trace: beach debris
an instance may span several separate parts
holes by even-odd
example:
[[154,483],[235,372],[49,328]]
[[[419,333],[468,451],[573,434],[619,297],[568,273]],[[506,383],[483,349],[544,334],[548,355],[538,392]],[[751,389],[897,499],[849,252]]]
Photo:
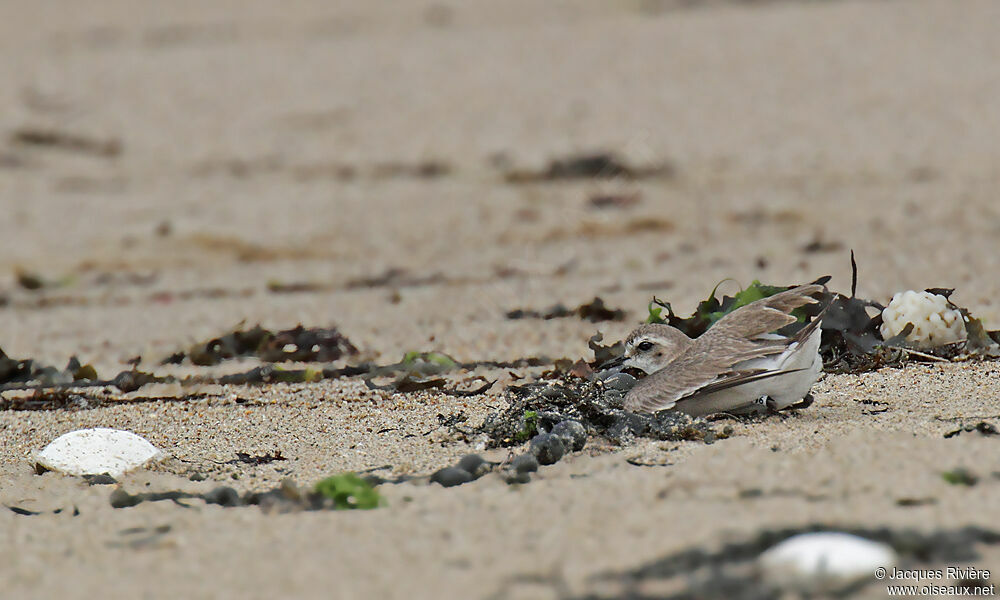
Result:
[[[924,291],[908,297],[924,309],[944,306],[941,312],[925,312],[922,318],[901,316],[898,310],[890,311],[876,302],[835,294],[829,309],[824,313],[822,325],[824,335],[820,350],[826,371],[838,373],[859,373],[889,366],[898,367],[911,360],[926,361],[946,361],[972,358],[987,359],[1000,357],[1000,332],[994,331],[987,332],[979,319],[973,317],[968,309],[955,305],[949,298],[953,290],[942,288],[929,288]],[[921,325],[921,337],[914,338],[912,333],[918,329],[912,320],[917,320]],[[935,331],[933,344],[926,335],[928,329]],[[889,327],[884,321],[884,317],[891,318]]]
[[115,378],[108,383],[115,386],[124,393],[128,393],[133,392],[150,383],[166,383],[171,382],[174,378],[166,377],[160,377],[150,373],[133,369],[120,372]]
[[192,172],[199,177],[222,175],[240,178],[270,174],[287,174],[300,181],[328,180],[351,181],[362,179],[375,180],[398,179],[416,179],[429,180],[443,177],[453,173],[454,169],[449,163],[435,159],[426,159],[413,162],[392,161],[356,164],[338,161],[318,161],[292,162],[276,155],[265,155],[251,158],[227,157],[205,161],[195,166]]
[[332,508],[336,510],[365,509],[373,509],[384,505],[384,501],[376,490],[370,483],[354,473],[344,473],[326,478],[317,483],[314,491],[333,502]]
[[24,381],[30,379],[33,374],[33,361],[30,359],[12,359],[0,348],[0,383],[6,383],[14,381]]
[[[669,325],[685,333],[688,337],[697,338],[724,316],[750,303],[790,289],[796,286],[784,286],[766,285],[756,280],[733,296],[724,296],[720,299],[716,297],[717,291],[724,281],[716,285],[707,299],[699,303],[694,313],[686,318],[678,317],[673,311],[671,304],[655,298],[649,303],[646,323],[661,323]],[[818,305],[809,305],[795,309],[792,313],[802,324],[808,317],[815,316],[822,307]],[[824,285],[830,280],[831,276],[824,276],[812,282],[813,284]],[[801,327],[801,324],[792,324],[789,328]],[[667,314],[663,314],[664,309]]]
[[[42,280],[44,293],[26,295],[20,294],[6,298],[8,306],[33,310],[71,306],[75,307],[104,306],[118,307],[130,305],[151,303],[164,304],[201,299],[249,298],[259,291],[251,287],[235,289],[215,287],[179,290],[180,291],[159,290],[140,295],[102,294],[95,295],[76,292],[57,293],[55,288],[67,288],[76,282],[74,275],[57,280]],[[93,281],[93,285],[105,285],[99,274]]]
[[[16,514],[23,516],[35,516],[43,514],[60,514],[67,511],[65,508],[60,508],[49,511],[34,511],[16,506],[4,505],[10,510]],[[77,506],[73,506],[72,512],[70,514],[75,517],[80,515],[80,512]]]
[[945,433],[944,438],[951,438],[959,435],[963,433],[974,432],[978,432],[984,436],[992,436],[1000,434],[996,426],[991,423],[985,421],[981,421],[973,425],[969,424],[963,425],[961,428]]
[[160,272],[155,270],[150,271],[141,271],[137,272],[131,271],[120,272],[110,271],[102,271],[95,273],[92,279],[93,286],[139,286],[143,287],[153,285],[160,277]]
[[430,480],[433,483],[437,483],[444,487],[452,487],[466,483],[473,480],[473,475],[464,469],[458,467],[451,466],[440,469],[431,475]]
[[107,474],[89,474],[81,476],[90,486],[99,485],[113,485],[118,483],[117,479]]
[[551,429],[551,434],[562,440],[565,447],[570,451],[580,451],[585,447],[587,439],[587,432],[583,425],[578,421],[572,420],[566,420],[558,423]]
[[[857,265],[852,251],[851,256],[852,273],[851,296],[828,291],[820,304],[800,308],[794,313],[801,321],[822,311],[820,354],[827,372],[856,374],[886,367],[899,367],[910,361],[940,361],[1000,358],[1000,331],[987,331],[980,320],[974,317],[968,309],[955,305],[950,299],[952,288],[929,288],[923,292],[908,291],[896,294],[889,307],[856,296],[857,282]],[[749,303],[793,287],[762,284],[756,280],[735,295],[717,298],[718,285],[688,318],[675,315],[671,304],[654,297],[648,306],[647,323],[667,323],[693,338],[699,336],[725,315]],[[802,326],[801,322],[792,324],[778,332],[788,335]],[[825,286],[831,278],[826,275],[814,282]],[[615,348],[603,354],[621,354]]]
[[559,461],[565,454],[566,448],[561,437],[548,433],[540,433],[532,438],[529,445],[529,452],[535,456],[541,465],[552,465]]
[[348,339],[335,328],[306,328],[301,325],[289,330],[273,331],[257,325],[248,329],[238,327],[228,334],[194,345],[189,350],[172,353],[162,364],[179,364],[186,358],[196,365],[203,366],[214,365],[226,360],[244,357],[255,357],[266,362],[332,362],[344,357],[358,355],[358,350]]
[[110,504],[114,508],[127,508],[135,506],[147,501],[151,502],[156,501],[170,500],[182,506],[188,506],[181,503],[179,500],[195,498],[205,498],[208,494],[198,494],[179,491],[159,492],[154,492],[135,494],[130,494],[120,487],[111,492],[109,499]]
[[[539,433],[551,433],[559,423],[570,420],[575,421],[590,435],[602,436],[612,444],[624,445],[636,437],[645,437],[667,441],[692,440],[714,441],[718,436],[708,422],[674,411],[664,411],[652,414],[636,414],[623,409],[624,394],[618,390],[604,386],[600,380],[588,381],[568,375],[562,375],[555,379],[536,381],[506,388],[507,407],[489,414],[479,430],[489,437],[488,446],[509,446],[521,444]],[[576,432],[573,438],[578,434],[577,426],[565,425]]]
[[[859,372],[876,369],[889,364],[897,364],[904,358],[900,351],[885,347],[879,331],[881,305],[852,296],[848,297],[841,294],[834,294],[823,316],[821,326],[823,333],[820,349],[826,371],[840,373]],[[874,318],[869,312],[875,312]]]
[[776,588],[812,594],[819,593],[833,593],[845,590],[872,578],[878,568],[891,568],[898,562],[898,556],[890,546],[851,534],[833,531],[800,534],[782,541],[760,555],[759,564],[765,581]]
[[839,251],[843,249],[843,244],[838,241],[831,241],[825,238],[821,232],[816,232],[812,240],[808,243],[801,247],[801,251],[805,253],[826,253]]
[[37,291],[47,286],[46,282],[41,276],[34,272],[17,269],[16,272],[16,279],[19,286],[26,290]]
[[281,451],[276,449],[272,452],[255,456],[245,452],[236,452],[236,459],[227,462],[231,464],[241,463],[255,466],[267,464],[277,461],[285,461],[289,459],[282,455]]
[[529,440],[537,433],[538,415],[537,411],[533,410],[525,410],[520,421],[521,425],[514,437],[515,442],[524,442]]
[[[383,390],[400,393],[443,388],[447,381],[437,375],[457,369],[459,365],[454,359],[444,353],[410,351],[405,354],[401,361],[393,364],[376,367],[370,370],[364,380],[366,385],[370,389]],[[381,385],[375,383],[375,377],[392,376],[396,379],[387,384]]]
[[[365,377],[364,382],[369,389],[389,391],[395,393],[406,393],[434,389],[443,389],[447,382],[444,378],[434,376],[457,368],[457,362],[445,354],[430,352],[425,353],[415,352],[408,352],[400,362],[375,369]],[[380,385],[375,383],[375,378],[386,375],[395,376],[394,380],[386,384]]]
[[626,393],[633,388],[637,381],[636,377],[628,373],[622,372],[607,374],[602,373],[601,377],[603,384],[606,388],[618,391],[622,393]]
[[[586,220],[568,225],[559,225],[545,234],[544,239],[550,242],[556,240],[571,239],[577,240],[622,237],[628,237],[643,234],[667,233],[676,230],[676,223],[670,219],[654,215],[638,216],[624,221]],[[568,262],[569,268],[557,268],[553,273],[558,276],[563,275],[578,267],[578,260],[574,259]]]
[[116,478],[129,471],[140,467],[151,461],[161,458],[164,454],[142,437],[127,431],[105,428],[74,430],[57,438],[35,455],[36,467],[39,472],[50,470],[77,476],[104,474]]
[[620,179],[669,178],[676,174],[676,167],[668,162],[644,165],[632,165],[610,152],[599,151],[578,154],[551,160],[546,168],[539,170],[529,170],[513,169],[505,171],[504,178],[508,183],[523,183],[580,179]]
[[296,369],[283,369],[275,365],[264,365],[245,372],[226,375],[217,378],[201,377],[198,381],[210,383],[216,382],[223,385],[261,385],[269,383],[313,383],[328,377],[332,378],[360,374],[368,371],[364,369],[358,370],[350,367],[343,369],[316,369],[312,368]]
[[28,411],[33,410],[61,410],[84,409],[92,408],[103,404],[102,399],[65,390],[51,390],[35,389],[30,396],[13,396],[0,399],[0,410]]
[[640,201],[642,196],[640,192],[639,191],[629,192],[605,194],[599,194],[590,197],[588,203],[590,207],[598,209],[625,209],[635,207]]
[[485,460],[482,456],[473,453],[463,456],[458,462],[457,467],[473,475],[474,478],[478,478],[488,472],[492,469],[493,464]]
[[529,415],[525,417],[529,423],[525,427],[532,432],[523,439],[531,439],[522,453],[498,464],[484,459],[475,453],[462,457],[456,464],[439,469],[430,476],[430,482],[439,484],[444,487],[453,487],[476,480],[491,472],[497,471],[503,480],[510,484],[523,484],[531,482],[531,473],[537,472],[541,465],[553,465],[571,452],[582,450],[586,442],[586,433],[581,424],[574,421],[564,421],[552,429],[558,429],[559,433],[545,432],[534,434],[537,415]]
[[588,346],[594,354],[594,361],[590,363],[592,367],[597,367],[617,358],[624,354],[624,341],[620,340],[608,346],[599,344],[603,339],[603,334],[599,332],[589,338],[588,342]]
[[392,288],[415,287],[441,283],[447,280],[442,273],[433,273],[429,275],[414,275],[402,268],[390,267],[381,274],[370,277],[363,277],[351,280],[346,283],[346,289],[371,288],[388,287]]
[[[491,381],[481,376],[472,377],[468,381],[483,381],[483,384],[473,389],[445,388],[447,380],[437,375],[461,369],[476,368],[473,364],[460,364],[451,357],[443,353],[410,351],[406,353],[400,362],[388,365],[373,367],[366,372],[364,382],[369,389],[389,391],[395,393],[404,393],[427,390],[432,390],[458,397],[469,397],[485,393],[495,384],[496,380]],[[381,385],[375,383],[375,378],[393,375],[394,380]]]
[[904,338],[907,342],[919,348],[929,348],[964,341],[966,337],[963,315],[959,310],[951,307],[947,295],[923,291],[906,290],[893,295],[892,299],[882,312],[882,324],[879,330],[884,340],[900,335],[908,325],[912,325]]
[[357,348],[335,328],[305,328],[300,325],[293,329],[280,331],[265,341],[258,349],[258,358],[268,362],[332,362],[348,355],[358,354]]
[[453,466],[444,467],[433,473],[430,477],[430,482],[439,484],[444,487],[452,487],[476,480],[490,472],[495,468],[496,464],[488,461],[477,454],[469,454],[464,456]]
[[937,499],[932,497],[902,497],[895,500],[895,505],[902,507],[914,507],[932,505],[937,504]]
[[373,166],[371,176],[376,179],[405,178],[428,179],[436,179],[452,173],[452,166],[445,162],[431,159],[415,163],[393,162],[378,163]]
[[[458,367],[457,361],[446,354],[438,352],[427,352],[411,351],[406,353],[401,361],[397,364],[399,368],[408,372],[416,374],[427,375],[446,372],[454,369]],[[391,364],[388,368],[394,367]]]
[[950,485],[958,485],[970,487],[974,486],[979,482],[979,477],[966,468],[962,467],[958,467],[951,470],[943,472],[941,475],[943,480]]
[[521,474],[537,472],[540,468],[540,464],[536,456],[530,453],[526,453],[515,457],[511,463],[511,467],[516,473]]
[[[934,322],[930,330],[952,329],[953,342],[934,343],[930,348],[926,344],[918,351],[910,338],[919,323],[923,329],[921,319],[906,318],[908,311],[895,308],[891,311],[874,301],[856,298],[858,270],[853,250],[850,256],[852,270],[851,297],[835,294],[830,307],[824,314],[822,326],[824,335],[820,351],[824,359],[825,371],[842,373],[858,373],[887,366],[900,366],[908,360],[953,360],[973,357],[983,359],[1000,357],[1000,331],[986,331],[980,320],[974,317],[968,309],[956,305],[949,299],[955,289],[939,287],[928,288],[922,292],[905,292],[894,295],[898,307],[915,306],[927,323]],[[878,311],[873,317],[869,313],[870,308]],[[961,323],[964,323],[965,335],[960,332]],[[889,326],[885,322],[885,317],[889,317]]]
[[91,364],[81,364],[77,357],[71,357],[65,368],[61,369],[44,365],[33,359],[12,359],[0,348],[0,390],[7,384],[36,382],[40,384],[70,383],[75,381],[90,380],[97,380],[97,372]]
[[108,541],[107,545],[111,547],[135,549],[163,547],[169,543],[166,537],[174,528],[168,524],[164,524],[153,527],[131,527],[120,530],[118,533],[124,539]]
[[973,356],[996,358],[1000,357],[1000,330],[992,331],[986,331],[981,321],[971,315],[970,311],[961,307],[955,307],[962,313],[965,323],[967,338],[964,348]]
[[[503,466],[502,477],[509,484],[525,484],[531,482],[531,473],[537,472],[541,465],[553,465],[571,452],[582,450],[587,440],[587,432],[580,422],[567,419],[556,424],[550,432],[539,433],[531,438],[526,451],[515,457]],[[531,417],[530,427],[535,427],[537,423],[537,413]]]
[[206,503],[229,508],[255,505],[265,512],[285,513],[298,511],[372,509],[384,506],[385,502],[372,483],[354,473],[343,473],[321,480],[310,490],[303,490],[292,479],[286,479],[273,489],[262,492],[249,492],[243,495],[228,486],[221,486],[204,493],[195,493],[179,490],[130,494],[121,487],[113,490],[108,500],[113,508],[129,508],[143,503],[169,500],[179,505],[187,507],[185,500],[201,500]]
[[[83,409],[106,405],[117,400],[99,395],[84,389],[115,387],[126,393],[133,392],[150,383],[178,384],[180,393],[142,399],[146,400],[165,399],[178,400],[205,397],[197,391],[183,393],[183,389],[193,385],[197,389],[206,384],[235,385],[260,385],[272,383],[312,383],[327,379],[336,379],[361,375],[366,377],[370,388],[401,392],[429,389],[456,397],[470,397],[486,393],[497,382],[478,375],[466,379],[460,388],[446,388],[446,379],[424,376],[454,370],[471,371],[480,368],[508,369],[552,365],[553,360],[543,357],[533,357],[509,361],[476,361],[460,363],[442,353],[410,352],[400,362],[382,366],[367,362],[352,366],[318,368],[286,369],[274,364],[262,365],[244,372],[221,375],[193,375],[183,378],[156,375],[134,369],[123,371],[111,380],[98,380],[96,370],[90,365],[81,365],[75,357],[64,370],[39,366],[35,361],[10,359],[0,349],[0,391],[34,391],[32,396],[12,395],[0,398],[0,410],[30,410]],[[370,380],[375,377],[401,375],[397,382],[379,386]],[[164,360],[164,364],[182,362],[187,356],[187,352],[180,352]],[[480,385],[466,389],[469,383],[482,381]]]
[[268,291],[272,293],[301,293],[326,291],[332,289],[332,284],[309,281],[304,281],[284,282],[277,280],[269,280],[266,285]]
[[122,142],[116,138],[100,139],[54,129],[30,127],[25,126],[16,130],[11,134],[11,141],[17,145],[55,148],[85,154],[109,158],[118,156],[122,151]]
[[609,308],[601,297],[595,297],[592,301],[581,305],[574,309],[570,309],[560,303],[542,311],[526,309],[517,309],[506,312],[507,319],[519,319],[532,318],[548,320],[558,318],[575,317],[592,322],[613,321],[623,321],[626,315],[626,310]]

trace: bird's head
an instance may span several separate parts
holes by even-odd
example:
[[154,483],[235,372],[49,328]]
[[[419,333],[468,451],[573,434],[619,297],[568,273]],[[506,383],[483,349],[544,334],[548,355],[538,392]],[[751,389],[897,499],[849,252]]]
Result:
[[683,353],[693,341],[677,328],[662,324],[647,324],[639,327],[626,338],[622,367],[631,367],[642,371],[647,374],[651,374],[665,367]]

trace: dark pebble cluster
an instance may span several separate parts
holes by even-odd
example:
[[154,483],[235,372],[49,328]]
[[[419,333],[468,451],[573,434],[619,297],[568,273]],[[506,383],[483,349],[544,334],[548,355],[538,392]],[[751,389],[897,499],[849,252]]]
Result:
[[[653,414],[639,414],[625,410],[623,404],[624,396],[635,380],[628,374],[615,374],[603,380],[587,381],[572,377],[548,381],[541,381],[508,388],[508,408],[489,414],[482,427],[494,446],[510,446],[522,443],[541,433],[554,433],[556,427],[574,427],[575,433],[567,437],[584,440],[589,435],[601,436],[614,444],[627,445],[637,436],[667,441],[696,440],[711,442],[718,437],[707,421],[672,411],[663,411]],[[577,425],[563,425],[567,421]]]
[[456,465],[443,468],[431,475],[430,481],[446,487],[452,487],[473,481],[493,470],[495,464],[487,461],[477,454],[469,454],[461,458]]
[[[526,452],[516,457],[508,464],[503,466],[502,474],[507,483],[529,483],[532,473],[537,472],[541,465],[553,465],[569,453],[582,450],[586,443],[588,434],[585,427],[577,421],[566,420],[558,423],[547,432],[539,433],[530,439]],[[443,468],[431,475],[430,481],[445,487],[452,487],[473,481],[494,470],[498,465],[488,462],[475,453],[463,457],[456,465]]]
[[505,475],[507,483],[527,483],[530,479],[530,474],[537,471],[541,465],[552,465],[559,461],[568,453],[582,450],[587,442],[587,430],[580,422],[573,420],[565,420],[559,422],[548,431],[535,435],[529,442],[527,452],[516,457],[510,464]]

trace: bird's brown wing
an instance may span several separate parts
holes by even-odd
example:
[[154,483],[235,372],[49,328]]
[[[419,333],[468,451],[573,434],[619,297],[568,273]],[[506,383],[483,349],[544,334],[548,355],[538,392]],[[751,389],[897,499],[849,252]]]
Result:
[[[818,302],[811,295],[824,291],[824,286],[812,284],[797,287],[751,303],[725,316],[695,341],[688,350],[664,368],[639,381],[626,396],[625,407],[636,412],[653,412],[673,408],[679,399],[692,395],[708,385],[730,387],[759,377],[760,373],[732,370],[734,365],[743,361],[783,353],[790,344],[803,338],[760,339],[765,335],[796,321],[790,312],[796,308]],[[819,324],[817,319],[808,326],[810,333]]]
[[816,284],[808,284],[787,290],[751,303],[732,312],[722,318],[697,340],[712,336],[749,340],[774,331],[795,322],[797,318],[790,314],[794,309],[810,304],[814,304],[820,302],[813,296],[824,291],[826,287]]

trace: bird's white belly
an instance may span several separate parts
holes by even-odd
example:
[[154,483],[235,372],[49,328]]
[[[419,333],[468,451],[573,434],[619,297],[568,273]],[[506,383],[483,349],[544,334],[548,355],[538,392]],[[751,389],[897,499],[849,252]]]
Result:
[[674,409],[696,416],[722,412],[739,413],[757,410],[757,400],[765,396],[771,398],[776,409],[782,409],[803,399],[818,379],[822,368],[822,360],[818,352],[822,332],[817,328],[801,347],[794,347],[779,356],[752,360],[736,365],[742,369],[764,369],[790,372],[743,384],[706,395],[681,398]]

